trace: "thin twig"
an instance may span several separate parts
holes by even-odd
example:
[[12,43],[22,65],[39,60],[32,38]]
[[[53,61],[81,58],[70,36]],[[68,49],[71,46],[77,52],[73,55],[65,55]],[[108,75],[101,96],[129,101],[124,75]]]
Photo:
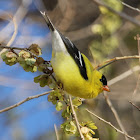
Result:
[[3,49],[5,48],[6,49],[19,50],[26,50],[28,48],[23,48],[13,47],[0,45],[0,48]]
[[[11,39],[10,40],[10,44],[8,41],[9,46],[13,43],[15,38],[17,34],[17,28],[20,23],[21,23],[22,19],[24,19],[24,16],[25,18],[27,11],[28,13],[28,6],[32,3],[30,2],[26,3],[26,5],[25,7],[24,0],[22,0],[20,5],[18,9],[17,9],[15,14],[14,15],[13,19],[14,27],[15,27],[14,32]],[[7,27],[2,30],[1,31],[0,33],[1,41],[8,37],[9,35],[10,33],[11,35],[12,30],[10,30],[7,34],[6,30],[9,29],[11,29],[11,22],[6,26]],[[4,49],[0,51],[0,55],[5,51],[7,50],[5,49]],[[17,16],[17,20],[15,20],[16,18]]]
[[[20,5],[19,5],[17,10],[16,8],[16,12],[14,14],[14,18],[18,19],[15,21],[17,21],[17,25],[20,25],[21,21],[22,22],[28,11],[28,8],[32,2],[33,1],[27,1],[29,2],[25,4],[25,1],[24,0],[20,0]],[[6,25],[5,28],[2,29],[0,33],[0,37],[1,41],[4,41],[13,31],[11,27],[12,23],[13,22],[8,22],[10,23]],[[8,28],[8,33],[7,31]]]
[[[16,23],[16,18],[14,17],[9,16],[13,19],[12,20],[14,25],[14,32],[11,38],[7,44],[7,46],[11,46],[15,39],[17,34],[18,28],[17,21]],[[1,54],[6,51],[6,48],[4,48],[0,51],[0,55]]]
[[[129,76],[129,75],[131,75],[133,72],[138,71],[140,70],[140,66],[136,66],[132,68],[132,70],[129,70],[123,73],[122,74],[112,79],[112,80],[109,81],[108,83],[108,85],[112,85],[112,84],[115,84],[117,82]],[[111,101],[109,100],[109,97],[107,101],[109,101],[109,104],[111,103],[110,107],[111,106],[110,108],[112,108],[112,104]],[[119,117],[117,117],[118,119]],[[115,114],[113,113],[115,115],[116,113]],[[119,122],[121,122],[119,121]],[[114,111],[113,112],[114,112]],[[115,111],[116,112],[116,111]],[[118,115],[117,115],[118,116]],[[116,118],[116,117],[115,118]],[[120,120],[120,119],[119,120]]]
[[[127,134],[127,133],[123,125],[122,124],[122,123],[117,112],[113,106],[113,105],[106,93],[104,91],[104,96],[106,101],[112,112],[116,120],[122,131],[126,134]],[[125,139],[128,140],[128,139],[125,135]]]
[[131,75],[132,74],[134,73],[132,72],[140,71],[140,66],[138,65],[129,70],[114,78],[109,81],[108,84],[110,86],[118,82]]
[[57,127],[55,123],[54,126],[56,136],[56,140],[59,140],[59,137]]
[[13,43],[16,37],[18,30],[18,26],[16,20],[15,16],[14,18],[13,16],[12,18],[14,25],[14,32],[10,40],[7,44],[7,46],[11,46]]
[[132,56],[129,56],[117,57],[110,59],[102,63],[95,67],[95,69],[99,70],[115,62],[119,60],[130,59],[140,59],[140,56],[136,55]]
[[72,111],[73,116],[75,120],[77,127],[78,130],[80,134],[81,140],[85,140],[80,128],[79,122],[78,121],[77,116],[72,103],[71,95],[69,95],[70,104]]
[[[140,35],[138,33],[134,38],[136,41],[137,39],[137,42],[138,54],[140,56]],[[140,62],[140,58],[139,59],[139,64]]]
[[1,110],[0,109],[0,113],[5,112],[12,109],[17,107],[26,102],[33,99],[46,95],[54,91],[55,90],[53,90],[40,94],[36,95],[27,97],[27,98],[11,106],[5,108]]
[[[130,59],[140,59],[140,56],[136,55],[132,56],[129,56],[117,57],[110,59],[102,63],[95,67],[95,69],[98,69],[99,70],[107,66],[107,65],[111,65],[110,64],[115,62],[119,60]],[[13,49],[18,50],[23,50],[28,51],[28,48],[24,48],[12,47],[1,45],[0,46],[1,49],[7,48],[5,49],[10,49],[15,50]]]
[[[140,56],[140,40],[139,42],[140,38],[139,34],[138,34],[133,38],[137,40],[137,41],[138,55]],[[132,97],[134,97],[136,93],[139,86],[140,75],[140,71],[137,79],[137,81],[136,86],[133,92]],[[140,64],[140,58],[139,59],[139,66]]]
[[12,47],[1,45],[0,44],[0,49],[4,49],[17,50],[24,50],[28,52],[33,56],[37,58],[39,57],[33,53],[27,48],[22,48],[16,47]]
[[[113,63],[119,60],[130,59],[140,59],[140,56],[136,55],[132,56],[129,56],[117,57],[110,59],[106,61],[101,64],[100,64],[94,68],[99,70],[111,64],[112,63]],[[18,50],[23,50],[28,51],[28,48],[24,48],[12,47],[5,46],[1,45],[0,48],[4,49],[2,48],[10,49],[15,50],[13,49]],[[37,57],[37,56],[36,55],[36,57]]]
[[133,92],[132,97],[135,97],[136,94],[139,86],[140,76],[140,71],[137,79],[137,81],[136,86]]
[[114,125],[100,117],[95,114],[87,109],[85,110],[100,120],[109,125],[113,128],[118,132],[133,140],[137,140],[133,137],[132,137],[124,132],[115,127]]
[[140,9],[133,7],[125,3],[120,0],[118,0],[121,4],[131,9],[140,13]]
[[140,111],[140,108],[133,103],[134,102],[129,101],[129,103],[130,103],[136,108]]
[[[119,81],[127,77],[133,73],[133,72],[138,71],[140,70],[140,66],[136,66],[133,68],[131,69],[133,70],[129,70],[114,78],[108,82],[108,85],[110,85],[114,84]],[[109,99],[109,97],[107,101],[109,101],[109,104],[111,103],[110,107],[111,106],[110,108],[112,108],[112,104],[110,100]],[[113,112],[114,116],[116,115],[116,113],[114,114]],[[119,117],[117,117],[117,120],[118,120]],[[122,124],[121,126],[123,126]],[[114,113],[114,110],[113,111]],[[116,112],[116,111],[115,110],[115,112]],[[118,116],[118,115],[117,114],[117,116]],[[119,119],[119,120],[120,120],[121,119]],[[120,124],[120,121],[119,122]],[[115,117],[115,118],[116,118],[116,117]]]
[[126,15],[126,14],[115,10],[109,6],[105,3],[99,0],[93,0],[93,2],[100,6],[104,6],[105,7],[112,12],[124,19],[129,21],[134,24],[140,27],[140,22],[128,15]]

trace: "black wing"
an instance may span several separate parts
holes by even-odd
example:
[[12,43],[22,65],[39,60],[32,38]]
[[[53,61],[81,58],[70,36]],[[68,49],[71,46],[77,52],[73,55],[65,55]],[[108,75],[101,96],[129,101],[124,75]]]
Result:
[[68,38],[64,36],[59,32],[60,35],[67,49],[67,50],[74,60],[78,66],[81,74],[85,80],[89,80],[88,79],[85,63],[83,57],[80,52],[76,47]]

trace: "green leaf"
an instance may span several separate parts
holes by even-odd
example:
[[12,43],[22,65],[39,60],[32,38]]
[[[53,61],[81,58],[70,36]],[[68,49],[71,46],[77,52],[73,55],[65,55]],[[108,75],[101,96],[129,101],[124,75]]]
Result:
[[17,59],[20,64],[25,64],[26,63],[24,58],[20,57],[17,58]]
[[1,56],[1,57],[6,64],[11,66],[17,63],[17,55],[13,52],[10,51],[6,51],[2,53]]
[[77,97],[72,100],[73,104],[73,105],[78,106],[80,106],[82,103],[81,99],[78,97]]
[[9,58],[17,58],[17,55],[14,53],[9,51],[9,52],[6,53],[6,57]]
[[14,62],[12,63],[16,62],[17,58],[13,57],[14,58],[8,59],[8,62]]
[[68,107],[64,110],[63,109],[62,116],[64,118],[69,118],[71,114],[70,106],[66,106]]
[[23,69],[27,72],[32,71],[32,67],[28,66],[29,65],[24,65]]
[[31,52],[36,55],[38,55],[38,56],[42,54],[41,49],[38,45],[39,44],[32,44],[29,48],[30,52]]
[[58,111],[62,110],[63,104],[61,102],[57,102],[56,107],[57,112]]
[[94,125],[96,124],[91,121],[87,121],[89,122],[82,122],[81,125],[84,126],[85,126],[91,129],[97,129],[97,126]]
[[72,121],[66,121],[65,123],[61,124],[61,130],[62,128],[64,132],[68,134],[75,134],[77,132],[77,128],[74,122]]
[[26,58],[30,58],[31,57],[30,53],[24,50],[21,50],[19,53],[19,57],[21,57],[25,59]]
[[53,89],[54,88],[58,85],[55,84],[57,84],[52,78],[52,77],[47,74],[43,74],[45,75],[40,75],[34,78],[34,82],[36,83],[40,83],[40,86],[43,87],[47,85],[49,87]]
[[119,17],[115,15],[106,15],[108,16],[104,16],[102,19],[102,22],[105,27],[106,28],[108,32],[112,33],[116,31],[120,26],[121,25],[121,21]]
[[26,64],[30,66],[34,66],[36,61],[36,59],[32,58],[26,58],[25,60]]
[[48,101],[54,103],[52,104],[56,104],[58,100],[59,101],[63,101],[63,96],[58,90],[54,90],[56,91],[50,93],[48,96]]
[[44,59],[41,57],[37,57],[36,62],[38,65],[43,64],[44,63]]
[[90,129],[90,134],[91,132],[94,136],[95,134],[95,132],[94,131]]
[[110,11],[108,9],[102,6],[99,6],[99,8],[102,14],[106,14]]
[[35,81],[33,82],[37,83],[41,81],[42,79],[46,78],[47,80],[48,75],[44,74],[45,75],[40,75],[34,78]]
[[33,72],[35,72],[37,71],[37,66],[33,66],[33,70],[32,68]]
[[40,75],[36,77],[34,77],[34,81],[35,83],[39,83],[40,79]]
[[94,24],[92,27],[92,32],[98,34],[102,34],[104,30],[103,26],[99,24]]
[[[51,76],[49,79],[50,79],[47,84],[47,86],[51,89],[55,89],[53,88],[57,87],[57,83],[53,80],[52,80]],[[51,82],[50,83],[50,81],[51,81]]]
[[45,87],[47,84],[48,77],[44,78],[42,78],[40,82],[39,82],[41,87]]
[[110,1],[112,0],[104,0],[105,4],[106,2],[108,6],[109,4],[110,7],[114,7],[112,8],[117,11],[121,11],[123,8],[123,6],[119,1],[115,0]]
[[4,51],[1,55],[1,57],[3,60],[7,58],[6,55],[6,53],[10,52],[8,51]]

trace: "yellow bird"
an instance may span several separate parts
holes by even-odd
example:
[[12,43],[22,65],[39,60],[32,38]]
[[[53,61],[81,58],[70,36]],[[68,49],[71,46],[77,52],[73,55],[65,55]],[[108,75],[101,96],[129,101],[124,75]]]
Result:
[[45,12],[40,11],[46,22],[50,30],[52,39],[52,54],[51,63],[55,74],[58,81],[59,80],[63,85],[64,89],[67,93],[77,97],[88,99],[90,98],[94,98],[100,93],[104,90],[109,91],[109,89],[107,85],[107,81],[104,75],[99,72],[100,71],[94,70],[90,62],[86,56],[80,52],[72,42],[66,37],[61,34],[54,26]]

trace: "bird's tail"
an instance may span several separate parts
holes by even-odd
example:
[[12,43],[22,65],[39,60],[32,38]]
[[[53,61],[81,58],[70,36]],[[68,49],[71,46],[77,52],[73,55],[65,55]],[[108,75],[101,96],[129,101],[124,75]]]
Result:
[[47,12],[44,12],[40,11],[40,12],[44,18],[50,30],[53,31],[55,30],[55,28],[51,21],[46,13]]

